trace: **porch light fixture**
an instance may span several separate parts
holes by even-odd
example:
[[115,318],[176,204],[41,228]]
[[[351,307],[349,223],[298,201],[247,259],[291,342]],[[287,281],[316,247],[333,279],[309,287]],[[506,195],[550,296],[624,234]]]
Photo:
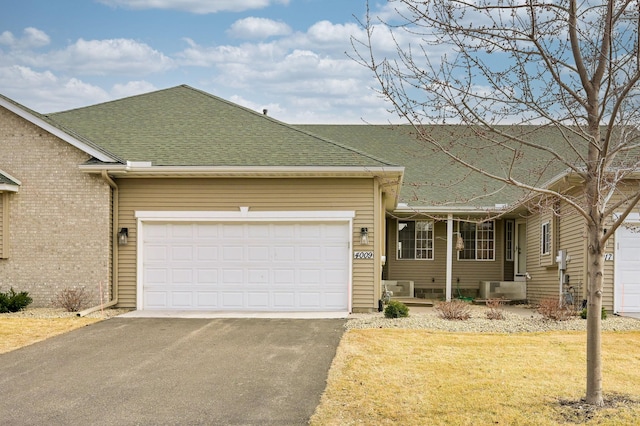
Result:
[[368,228],[364,227],[360,229],[360,241],[361,245],[367,245],[369,244],[368,237]]
[[121,245],[127,245],[128,241],[128,228],[121,228],[118,233],[118,244]]

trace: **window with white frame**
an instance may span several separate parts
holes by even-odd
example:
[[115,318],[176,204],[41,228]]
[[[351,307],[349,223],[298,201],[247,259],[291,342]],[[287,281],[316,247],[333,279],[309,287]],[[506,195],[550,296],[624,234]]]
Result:
[[434,258],[433,245],[433,221],[423,220],[398,220],[397,259],[426,259],[431,260]]
[[550,254],[551,250],[551,223],[548,221],[542,224],[541,231],[541,253],[544,255]]
[[512,220],[505,220],[505,261],[514,261],[514,238],[515,222]]
[[483,223],[462,222],[458,222],[458,232],[464,243],[464,249],[458,252],[458,260],[495,260],[495,225],[494,221],[481,222]]

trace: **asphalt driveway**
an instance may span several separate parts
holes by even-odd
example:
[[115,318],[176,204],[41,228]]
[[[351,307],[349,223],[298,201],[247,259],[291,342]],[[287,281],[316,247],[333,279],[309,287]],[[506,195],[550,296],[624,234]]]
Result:
[[134,425],[305,425],[318,403],[325,386],[328,370],[343,332],[344,319],[222,319],[112,318],[0,356],[0,422],[4,425]]

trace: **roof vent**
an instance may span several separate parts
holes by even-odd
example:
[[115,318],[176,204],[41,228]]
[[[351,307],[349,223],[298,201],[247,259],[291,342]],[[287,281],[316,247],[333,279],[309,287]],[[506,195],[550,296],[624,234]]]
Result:
[[266,109],[263,109],[262,111],[264,116],[265,115],[266,116],[268,112],[268,110]]

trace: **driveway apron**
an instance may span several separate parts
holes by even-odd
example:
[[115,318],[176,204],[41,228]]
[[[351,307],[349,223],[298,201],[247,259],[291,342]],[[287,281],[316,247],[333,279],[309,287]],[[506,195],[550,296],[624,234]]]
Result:
[[0,411],[3,425],[135,425],[299,425],[307,423],[315,408],[325,387],[328,371],[343,331],[345,319],[202,319],[112,318],[0,356]]

